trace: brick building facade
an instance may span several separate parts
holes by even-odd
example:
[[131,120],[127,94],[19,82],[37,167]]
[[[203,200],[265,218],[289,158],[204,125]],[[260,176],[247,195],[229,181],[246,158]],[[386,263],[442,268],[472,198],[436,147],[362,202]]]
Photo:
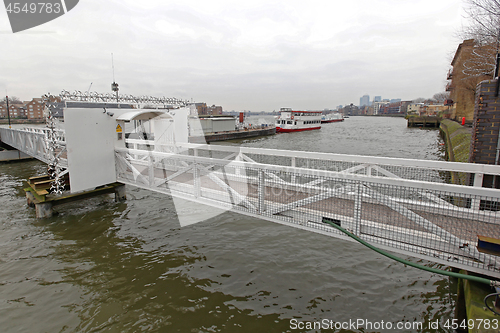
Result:
[[447,79],[451,81],[447,84],[446,90],[450,92],[450,99],[453,101],[454,111],[450,118],[461,120],[464,116],[467,121],[472,121],[474,116],[474,110],[476,87],[482,80],[492,79],[492,77],[487,75],[477,76],[468,75],[464,73],[467,62],[473,58],[473,52],[476,46],[473,39],[464,40],[458,47],[451,63],[453,68],[448,74]]
[[207,106],[206,103],[194,103],[194,105],[198,113],[198,115],[221,115],[223,111],[222,106],[217,106],[213,105],[211,106]]
[[44,119],[44,110],[45,106],[41,98],[34,98],[30,101],[24,101],[23,104],[16,103],[14,104],[9,103],[9,115],[7,113],[7,108],[6,104],[0,104],[0,118],[8,118],[8,116],[13,119],[15,118],[28,119]]
[[[474,112],[474,123],[472,131],[471,144],[469,162],[473,163],[492,164],[498,164],[496,158],[497,146],[499,142],[500,128],[500,97],[497,91],[497,80],[485,80],[478,85],[477,89]],[[485,175],[483,181],[483,187],[492,187],[493,183],[493,176]],[[495,187],[500,189],[500,176],[495,181]]]
[[[10,104],[9,102],[9,114],[10,118],[26,118],[26,109],[24,105],[22,104]],[[1,104],[0,107],[0,117],[3,118],[8,118],[7,109],[7,108],[6,104]]]
[[25,102],[26,110],[28,119],[39,119],[44,118],[44,114],[43,111],[45,106],[44,105],[41,98],[33,98],[33,100],[28,102]]
[[213,105],[209,107],[208,106],[207,111],[209,115],[221,115],[223,111],[222,106],[217,106]]

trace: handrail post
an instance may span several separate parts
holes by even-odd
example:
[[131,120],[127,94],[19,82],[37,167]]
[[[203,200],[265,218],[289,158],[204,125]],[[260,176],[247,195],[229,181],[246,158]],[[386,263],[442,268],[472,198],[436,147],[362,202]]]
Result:
[[[241,151],[240,153],[236,155],[234,160],[238,162],[241,161],[243,161],[243,158],[241,156]],[[237,176],[241,176],[241,172],[240,167],[235,167],[235,175]]]
[[263,170],[258,170],[258,210],[259,214],[263,213],[265,209],[265,175]]
[[150,153],[149,152],[148,159],[148,170],[149,184],[152,188],[153,187],[155,182],[154,177],[154,158],[152,154]]
[[[482,187],[484,176],[484,174],[482,173],[475,173],[474,175],[473,186],[476,187]],[[473,198],[471,202],[471,209],[476,210],[480,210],[480,204],[481,200],[476,198]]]
[[362,199],[362,186],[361,182],[357,182],[355,185],[355,189],[354,210],[354,215],[353,213],[355,223],[354,230],[354,234],[360,237],[361,221]]
[[201,196],[201,188],[200,171],[198,165],[195,160],[195,162],[193,162],[193,177],[194,191],[194,195],[197,199],[198,198]]

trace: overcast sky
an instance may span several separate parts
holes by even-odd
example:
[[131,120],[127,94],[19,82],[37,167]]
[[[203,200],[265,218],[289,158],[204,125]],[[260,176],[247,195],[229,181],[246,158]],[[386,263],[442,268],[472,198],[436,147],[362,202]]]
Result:
[[224,106],[224,110],[272,111],[284,107],[308,110],[330,108],[351,103],[358,105],[362,95],[409,100],[421,97],[431,97],[444,89],[451,59],[460,41],[455,36],[465,21],[461,0],[401,0],[301,1],[285,0],[220,1],[202,0],[120,0],[81,0],[75,8],[57,19],[26,31],[12,34],[5,9],[0,9],[0,92],[26,100],[47,93],[58,94],[62,89],[87,91],[92,82],[91,91],[110,92],[113,79],[111,52],[114,56],[115,78],[123,94],[175,97]]

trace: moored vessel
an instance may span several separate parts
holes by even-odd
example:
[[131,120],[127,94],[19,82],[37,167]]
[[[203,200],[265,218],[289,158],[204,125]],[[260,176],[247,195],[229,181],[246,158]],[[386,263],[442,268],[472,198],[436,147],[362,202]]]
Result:
[[292,132],[310,130],[321,129],[321,119],[322,111],[295,111],[290,108],[280,108],[280,115],[276,119],[276,132],[279,133]]
[[325,115],[321,119],[321,123],[325,123],[340,122],[344,121],[344,117],[339,113],[333,113]]

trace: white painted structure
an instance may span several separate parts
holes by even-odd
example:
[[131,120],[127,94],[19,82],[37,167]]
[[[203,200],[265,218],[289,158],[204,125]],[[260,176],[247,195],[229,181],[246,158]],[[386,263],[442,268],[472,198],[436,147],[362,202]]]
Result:
[[[339,231],[321,222],[324,217],[336,220],[359,237],[383,249],[495,277],[500,279],[500,261],[498,257],[480,252],[476,249],[478,235],[500,238],[499,190],[479,187],[485,174],[500,176],[500,166],[490,165],[319,153],[213,145],[187,144],[187,117],[190,109],[179,109],[170,114],[155,110],[112,110],[94,109],[72,110],[65,115],[66,133],[60,133],[61,146],[67,147],[67,161],[62,153],[61,157],[70,172],[72,192],[117,181],[217,208],[219,213],[227,210],[338,238],[347,239]],[[44,130],[12,130],[1,128],[0,133],[2,141],[45,162],[50,161],[50,156],[44,147]],[[118,131],[118,126],[125,129],[125,122],[150,122],[151,135],[128,139]],[[465,173],[473,182],[473,187],[447,184],[449,172]],[[182,220],[182,212],[191,208],[175,205]]]
[[[125,131],[126,123],[134,121],[141,123],[139,128],[144,130],[143,122],[150,122],[147,127],[155,134],[153,142],[156,147],[167,144],[172,144],[176,141],[187,142],[187,117],[188,109],[178,109],[170,113],[165,110],[147,109],[132,110],[128,109],[78,108],[65,109],[66,142],[71,148],[67,150],[68,169],[71,175],[70,180],[71,192],[77,192],[94,188],[101,185],[116,182],[116,173],[114,153],[115,148],[125,148],[126,135]],[[173,126],[175,119],[177,126]]]

